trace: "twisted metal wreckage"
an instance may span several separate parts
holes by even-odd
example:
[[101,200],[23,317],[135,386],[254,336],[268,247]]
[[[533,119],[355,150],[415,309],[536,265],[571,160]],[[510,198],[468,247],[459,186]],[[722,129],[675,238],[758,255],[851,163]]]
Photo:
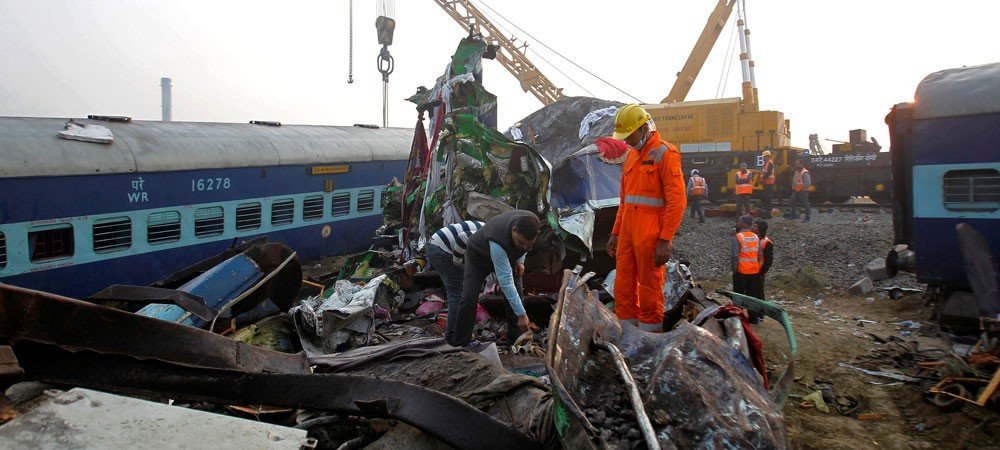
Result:
[[[462,41],[449,68],[432,90],[422,90],[412,98],[422,113],[431,112],[430,145],[419,121],[408,172],[392,196],[399,216],[387,215],[387,224],[401,228],[400,243],[408,259],[433,227],[467,217],[485,218],[509,207],[530,209],[546,217],[551,229],[542,250],[549,253],[548,273],[562,281],[549,320],[548,346],[544,359],[548,379],[514,373],[464,349],[451,348],[439,338],[418,338],[371,346],[374,330],[396,319],[403,299],[399,288],[386,274],[373,278],[363,288],[341,279],[325,294],[297,301],[303,275],[295,252],[280,244],[250,242],[176,273],[150,286],[111,286],[86,302],[0,284],[0,385],[31,380],[88,387],[124,394],[226,405],[264,405],[317,412],[321,416],[301,424],[324,424],[356,417],[393,419],[401,423],[378,439],[424,449],[441,442],[457,448],[637,448],[733,447],[788,448],[787,436],[780,410],[792,376],[796,347],[787,314],[776,305],[735,294],[705,295],[683,264],[668,262],[664,334],[650,334],[620,323],[589,286],[595,285],[594,272],[560,271],[567,249],[590,255],[594,247],[595,219],[616,206],[621,151],[608,142],[590,144],[594,137],[607,134],[614,106],[587,99],[563,100],[578,112],[564,116],[536,113],[509,130],[511,136],[524,129],[531,144],[507,138],[494,130],[496,99],[481,87],[481,60],[489,47],[475,36]],[[735,305],[765,314],[784,325],[790,344],[788,367],[770,378],[753,332]],[[271,345],[280,352],[247,344],[261,321],[228,337],[218,334],[236,330],[237,320],[262,317],[269,321],[291,323],[290,337],[298,346]],[[546,126],[580,117],[579,142],[552,133]],[[557,159],[556,170],[532,145],[543,145]],[[613,272],[602,279],[610,292]],[[94,302],[124,306],[133,313]],[[0,426],[0,441],[9,437]]]

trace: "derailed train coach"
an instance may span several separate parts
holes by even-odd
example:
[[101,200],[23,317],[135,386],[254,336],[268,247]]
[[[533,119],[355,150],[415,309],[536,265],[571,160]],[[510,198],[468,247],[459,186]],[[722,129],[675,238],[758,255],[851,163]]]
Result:
[[385,184],[404,173],[412,135],[411,130],[356,126],[349,127],[285,125],[268,121],[248,124],[132,121],[126,117],[92,117],[97,120],[75,119],[0,117],[0,282],[84,299],[112,283],[143,285],[231,247],[237,242],[263,236],[290,245],[303,260],[368,249],[374,232],[382,223],[382,198]]
[[915,270],[918,281],[946,290],[967,290],[970,286],[956,230],[957,224],[964,223],[981,233],[994,256],[1000,254],[1000,125],[1000,63],[944,70],[927,75],[917,87],[914,102],[895,105],[886,119],[890,132],[891,142],[894,244],[906,244],[913,257],[904,258],[892,251],[887,261],[892,271],[897,267]]

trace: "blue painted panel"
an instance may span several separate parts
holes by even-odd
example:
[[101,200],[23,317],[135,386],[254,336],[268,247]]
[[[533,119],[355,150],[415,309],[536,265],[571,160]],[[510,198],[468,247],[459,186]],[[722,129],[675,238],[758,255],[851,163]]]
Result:
[[[146,253],[118,256],[103,261],[79,264],[66,261],[55,263],[47,270],[30,271],[8,276],[0,276],[0,282],[54,293],[75,298],[85,298],[112,284],[147,285],[192,264],[220,253],[239,241],[249,240],[265,233],[253,233],[211,241],[202,241],[192,245],[173,247]],[[300,259],[306,261],[324,256],[362,251],[370,247],[374,230],[382,224],[382,218],[379,214],[330,223],[332,231],[327,238],[322,238],[322,229],[326,222],[295,228],[278,229],[266,233],[271,242],[283,242],[297,252]]]
[[908,141],[913,165],[942,164],[989,163],[1000,161],[1000,113],[981,115],[915,120]]
[[953,211],[946,209],[944,202],[943,183],[943,177],[948,171],[957,170],[992,169],[1000,170],[1000,159],[988,162],[980,163],[950,164],[922,165],[915,165],[912,170],[913,214],[914,218],[1000,219],[1000,210],[989,212]]
[[312,165],[205,170],[128,174],[0,179],[0,223],[35,221],[173,206],[229,201],[245,198],[269,197],[323,191],[326,180],[333,180],[335,189],[347,189],[388,183],[395,177],[401,177],[406,167],[406,161],[352,163],[347,174],[309,175]]
[[984,235],[995,257],[1000,256],[1000,232],[994,219],[923,218],[914,218],[914,241],[911,247],[915,250],[917,261],[917,279],[922,282],[933,284],[943,284],[962,287],[968,286],[964,265],[958,245],[956,226],[963,222],[968,224]]
[[[178,290],[197,295],[203,298],[208,306],[217,311],[234,299],[264,276],[257,264],[243,253],[230,258],[181,286]],[[138,314],[174,323],[181,323],[185,325],[199,327],[205,324],[205,320],[193,315],[181,320],[188,312],[177,305],[151,304],[139,309]]]

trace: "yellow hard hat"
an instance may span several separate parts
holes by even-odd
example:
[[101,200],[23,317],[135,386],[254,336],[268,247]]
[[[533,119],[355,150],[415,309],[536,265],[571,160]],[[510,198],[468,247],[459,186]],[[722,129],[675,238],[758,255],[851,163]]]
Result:
[[650,115],[638,104],[629,104],[620,108],[616,114],[615,119],[613,138],[619,140],[624,140],[650,119]]
[[765,157],[771,156],[771,152],[768,150],[764,150],[766,151],[763,151],[762,155]]

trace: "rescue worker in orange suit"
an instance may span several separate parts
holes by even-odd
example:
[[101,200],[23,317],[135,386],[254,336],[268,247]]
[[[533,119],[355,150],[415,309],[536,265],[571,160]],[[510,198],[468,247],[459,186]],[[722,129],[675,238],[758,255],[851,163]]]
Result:
[[761,217],[765,218],[770,218],[772,209],[772,202],[776,179],[775,174],[775,166],[771,151],[765,150],[762,154],[765,160],[762,170],[761,178],[763,185],[763,209],[761,212]]
[[737,215],[743,215],[750,214],[750,199],[753,191],[752,174],[748,171],[746,163],[740,163],[740,169],[735,175],[735,193],[737,197]]
[[731,267],[733,272],[733,292],[753,296],[757,293],[756,283],[760,267],[759,254],[759,238],[752,230],[754,219],[751,215],[744,215],[739,218],[736,225],[736,232],[732,241]]
[[705,223],[705,218],[701,203],[707,193],[707,181],[699,175],[698,169],[693,169],[687,185],[688,202],[691,206],[690,211],[690,217],[694,218],[697,212],[698,223]]
[[671,258],[673,238],[681,223],[686,206],[685,184],[682,172],[680,153],[675,146],[662,140],[652,124],[650,115],[637,104],[623,106],[616,114],[613,138],[625,141],[630,147],[623,165],[619,208],[607,246],[608,251],[616,260],[616,274],[614,286],[615,312],[620,321],[632,323],[644,331],[662,332],[664,305],[663,291],[665,275],[664,264]]
[[808,171],[805,167],[801,156],[795,163],[795,170],[792,181],[792,191],[791,201],[792,205],[791,216],[792,220],[798,220],[798,206],[803,206],[805,211],[804,222],[810,222],[811,210],[808,197],[811,184],[811,178]]
[[[757,236],[759,240],[758,255],[758,260],[760,265],[752,296],[762,300],[766,300],[765,287],[765,282],[766,274],[772,266],[774,258],[774,248],[773,241],[767,236],[768,224],[765,220],[757,219],[754,223],[752,230]],[[751,313],[748,318],[751,323],[760,323],[763,319],[763,315],[758,313]]]

